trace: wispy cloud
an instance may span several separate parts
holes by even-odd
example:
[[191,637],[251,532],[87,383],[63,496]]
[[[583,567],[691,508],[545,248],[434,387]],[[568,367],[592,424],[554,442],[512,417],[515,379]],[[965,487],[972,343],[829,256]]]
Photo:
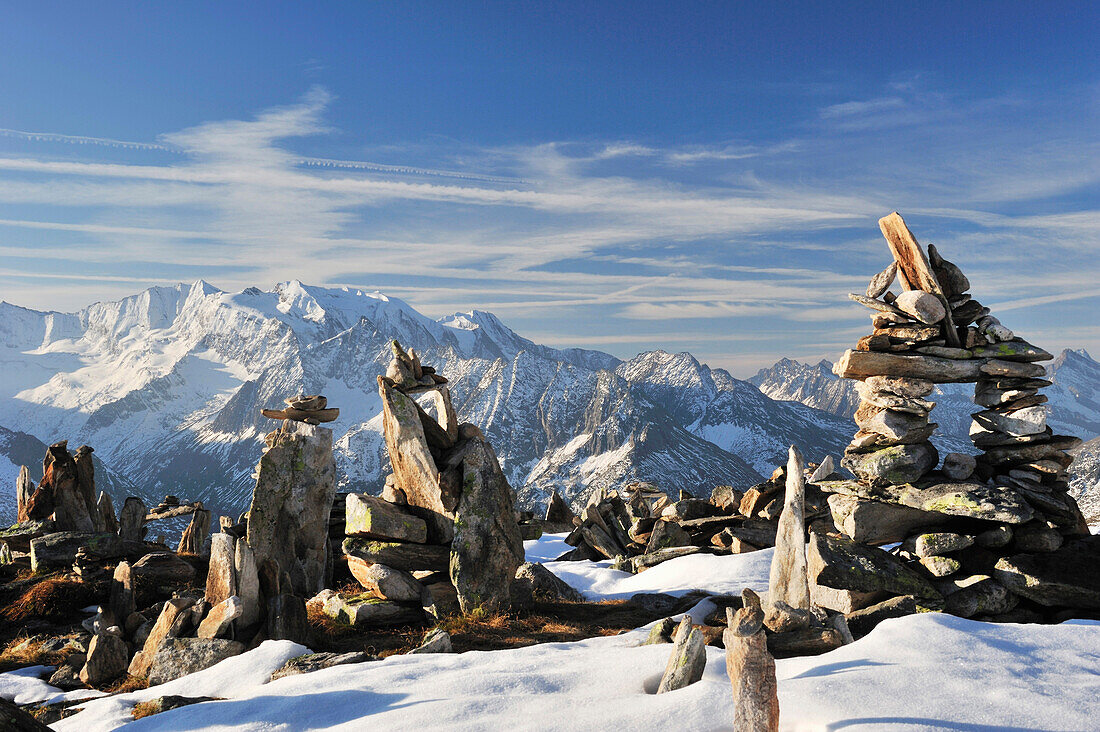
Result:
[[[229,289],[290,279],[384,289],[433,314],[473,307],[491,309],[557,344],[657,347],[663,342],[687,344],[725,365],[744,364],[742,356],[706,344],[742,341],[762,344],[753,357],[832,353],[867,326],[864,312],[843,300],[846,292],[859,290],[887,255],[873,222],[896,207],[917,223],[920,238],[934,241],[982,286],[999,289],[982,298],[1006,311],[1083,302],[1100,272],[1095,256],[1100,223],[1095,194],[1100,176],[1099,145],[1048,118],[1046,130],[1032,139],[988,125],[988,110],[1013,108],[1014,100],[975,100],[959,105],[915,82],[817,108],[797,136],[705,144],[561,141],[487,148],[418,148],[403,165],[396,147],[386,163],[312,156],[310,141],[332,137],[326,115],[332,95],[315,88],[296,103],[260,112],[252,119],[209,122],[146,142],[0,130],[12,144],[0,157],[0,260],[4,297],[27,305],[75,308],[95,295],[90,279],[103,283],[97,297],[131,292],[137,284],[165,282],[184,268]],[[1050,266],[1021,270],[1020,260],[1041,248]],[[59,266],[73,260],[75,247],[82,262],[97,264],[103,276]],[[42,281],[68,283],[43,293]]]

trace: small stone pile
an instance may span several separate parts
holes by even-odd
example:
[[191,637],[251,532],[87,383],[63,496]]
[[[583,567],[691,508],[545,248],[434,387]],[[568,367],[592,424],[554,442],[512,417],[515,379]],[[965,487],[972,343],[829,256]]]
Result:
[[[343,495],[343,562],[366,592],[348,599],[330,590],[312,599],[330,616],[356,624],[409,622],[460,610],[466,613],[476,608],[501,609],[510,606],[512,585],[524,557],[513,492],[498,464],[496,454],[477,426],[458,422],[446,378],[421,362],[418,354],[394,341],[386,375],[378,377],[386,445],[392,469],[380,498],[364,494]],[[431,416],[414,397],[431,393],[436,414]],[[342,523],[334,517],[329,523],[336,531]]]
[[[1038,621],[1084,616],[1100,610],[1100,577],[1087,567],[1100,556],[1100,543],[1091,535],[1076,503],[1067,493],[1066,471],[1072,459],[1066,451],[1081,443],[1076,437],[1056,436],[1046,424],[1045,370],[1037,363],[1051,358],[1050,354],[1016,336],[970,295],[967,277],[930,245],[927,256],[896,212],[879,221],[895,260],[855,300],[874,309],[874,332],[841,358],[834,370],[839,376],[858,379],[862,402],[855,416],[859,429],[842,462],[858,479],[820,482],[840,536],[821,530],[811,540],[811,578],[821,586],[822,604],[849,612],[884,601],[883,613],[923,607],[991,620]],[[984,409],[974,414],[971,436],[980,455],[949,454],[941,461],[928,440],[937,425],[927,420],[934,403],[925,399],[937,383],[975,382],[975,403]],[[890,554],[872,546],[900,542]],[[902,293],[888,292],[896,277]]]
[[[548,531],[571,531],[565,540],[573,549],[558,557],[559,561],[613,559],[615,568],[631,572],[640,572],[670,559],[700,553],[718,554],[743,553],[774,546],[784,502],[783,490],[787,479],[787,466],[776,468],[769,480],[743,490],[727,486],[713,488],[709,501],[695,498],[682,489],[676,502],[652,483],[632,483],[620,490],[595,490],[578,518],[555,490],[549,500],[544,525]],[[827,456],[820,465],[811,465],[805,471],[805,519],[808,524],[827,523],[829,513],[826,494],[818,488],[817,481],[841,477],[831,456]]]

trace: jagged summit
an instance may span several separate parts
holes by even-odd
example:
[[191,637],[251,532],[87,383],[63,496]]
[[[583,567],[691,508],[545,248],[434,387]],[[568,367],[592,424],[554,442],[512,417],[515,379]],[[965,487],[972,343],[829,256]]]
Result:
[[748,383],[699,362],[692,354],[643,353],[626,362],[596,350],[549,348],[518,335],[493,314],[476,310],[432,320],[398,298],[364,290],[318,287],[291,280],[267,290],[251,287],[231,294],[204,282],[152,288],[120,300],[93,304],[73,314],[45,313],[6,305],[0,333],[0,425],[26,432],[47,443],[64,438],[93,445],[106,464],[157,500],[166,492],[181,492],[227,513],[242,510],[265,430],[258,410],[294,394],[327,394],[341,405],[340,419],[333,424],[340,482],[349,489],[378,490],[386,468],[375,376],[385,372],[394,338],[449,374],[459,416],[481,425],[498,450],[506,475],[524,501],[537,503],[555,489],[575,500],[594,487],[642,478],[675,488],[710,489],[716,484],[750,484],[782,462],[787,445],[798,442],[814,460],[839,451],[848,428],[844,420],[800,405],[774,402]]

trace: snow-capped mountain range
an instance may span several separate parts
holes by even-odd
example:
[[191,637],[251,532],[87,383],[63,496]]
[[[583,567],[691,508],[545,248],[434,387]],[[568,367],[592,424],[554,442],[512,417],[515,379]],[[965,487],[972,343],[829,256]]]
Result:
[[[75,313],[39,312],[0,302],[0,426],[47,444],[60,439],[92,445],[111,471],[150,503],[168,493],[202,501],[219,512],[235,513],[245,509],[264,434],[277,426],[258,412],[296,393],[324,393],[342,412],[334,427],[340,482],[345,489],[377,492],[387,471],[376,379],[390,359],[389,341],[396,338],[450,378],[459,418],[479,425],[487,433],[523,503],[534,508],[555,488],[571,499],[582,500],[590,488],[648,479],[670,490],[709,491],[716,484],[750,485],[785,460],[786,445],[797,443],[812,461],[840,451],[852,432],[849,420],[796,402],[776,401],[720,369],[711,369],[688,354],[645,352],[626,362],[599,351],[549,348],[520,337],[490,313],[474,311],[431,320],[401,301],[378,293],[311,287],[292,280],[265,292],[255,288],[227,294],[202,281],[189,285],[153,288],[116,302],[97,303]],[[24,452],[5,454],[12,467],[28,459]]]

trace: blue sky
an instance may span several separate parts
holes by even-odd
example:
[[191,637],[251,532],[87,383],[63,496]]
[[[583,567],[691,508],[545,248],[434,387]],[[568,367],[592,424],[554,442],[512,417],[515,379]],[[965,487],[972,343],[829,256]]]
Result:
[[228,291],[290,279],[382,290],[433,316],[474,308],[492,310],[519,332],[541,343],[595,347],[625,356],[647,349],[685,350],[744,376],[782,356],[832,359],[870,327],[863,312],[844,298],[890,261],[875,220],[899,209],[922,241],[933,242],[970,275],[975,295],[1020,333],[1047,348],[1100,348],[1096,282],[1100,279],[1100,11],[1091,3],[410,3],[179,3],[23,4],[0,12],[0,298],[33,308],[69,310],[159,284],[203,278]]

